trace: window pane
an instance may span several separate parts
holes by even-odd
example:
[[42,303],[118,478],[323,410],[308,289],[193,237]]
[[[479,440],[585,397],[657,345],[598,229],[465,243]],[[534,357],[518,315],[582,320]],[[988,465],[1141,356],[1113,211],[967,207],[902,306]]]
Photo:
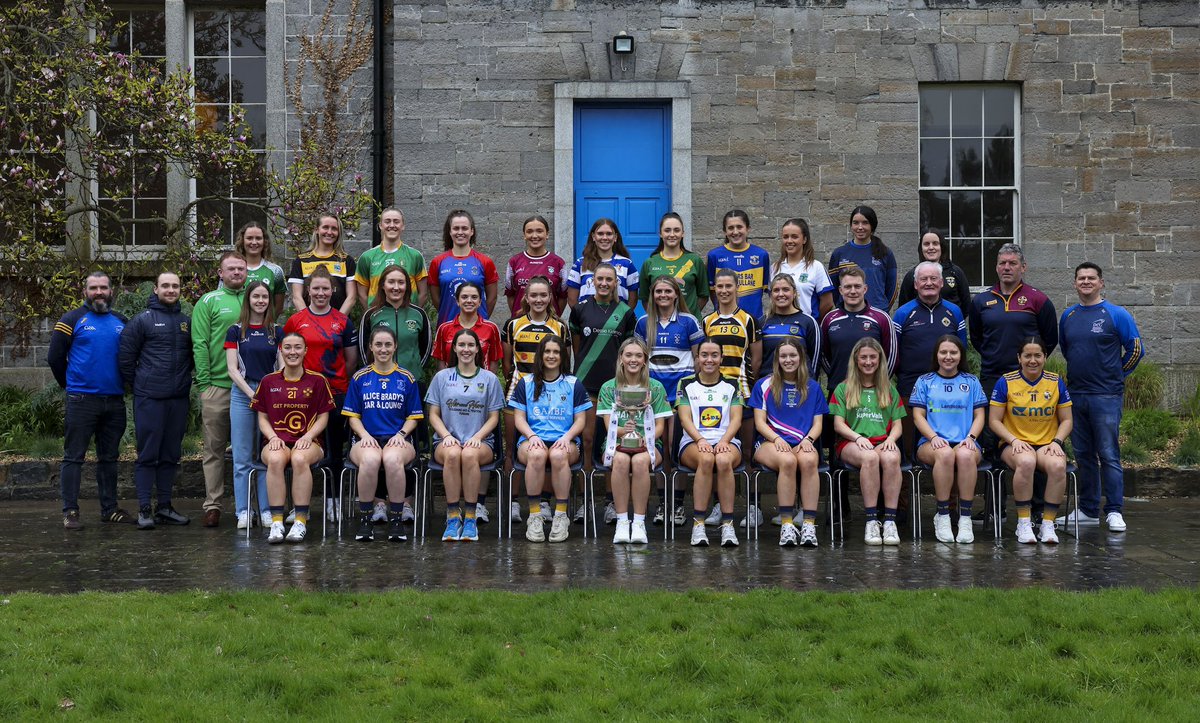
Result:
[[984,279],[980,249],[980,240],[976,238],[968,238],[950,237],[951,260],[962,268],[971,286],[978,286],[983,285]]
[[255,167],[233,178],[233,197],[254,199],[261,198],[265,182],[265,156],[261,154],[257,158]]
[[128,53],[130,48],[130,29],[128,25],[128,13],[114,12],[103,28],[109,33],[109,45],[111,50],[115,52]]
[[984,253],[983,284],[990,286],[998,283],[998,277],[995,268],[995,263],[998,253],[999,248],[1005,244],[1012,242],[1013,238],[1002,238],[998,239],[984,239]]
[[231,20],[230,54],[234,56],[265,56],[265,40],[264,13],[257,11],[231,11],[229,15]]
[[949,207],[949,199],[950,193],[945,191],[921,191],[920,196],[920,229],[935,228],[944,231],[950,228]]
[[139,200],[134,203],[134,217],[141,219],[153,219],[132,223],[133,237],[133,243],[137,245],[156,245],[165,243],[165,226],[160,219],[165,218],[166,214],[166,202],[165,199]]
[[193,50],[195,57],[227,55],[228,50],[227,14],[223,12],[204,12],[198,11],[193,14],[194,27]]
[[985,141],[986,160],[984,185],[995,186],[1013,185],[1015,176],[1014,151],[1014,140],[1010,138],[994,138]]
[[196,99],[198,103],[219,102],[228,102],[229,92],[229,61],[223,57],[216,59],[197,59],[194,66],[196,93]]
[[983,235],[990,237],[1013,237],[1013,191],[986,191],[982,193],[983,211]]
[[1010,88],[989,88],[984,91],[984,113],[985,135],[995,137],[1013,137],[1015,128],[1014,117],[1014,91]]
[[942,139],[922,140],[920,144],[921,157],[920,182],[922,186],[950,186],[950,141]]
[[977,191],[957,191],[951,193],[951,224],[950,235],[957,237],[966,237],[973,238],[981,236],[981,193]]
[[132,217],[132,202],[128,200],[101,200],[99,204],[101,211],[99,215],[99,230],[101,243],[108,245],[123,245],[130,242],[127,226],[120,221]]
[[921,109],[920,132],[921,137],[949,137],[950,99],[950,89],[946,87],[935,87],[920,89],[919,96]]
[[231,99],[233,103],[265,103],[266,97],[265,85],[266,67],[266,58],[235,58],[224,67],[230,68],[230,74],[232,78]]
[[197,204],[197,221],[199,234],[204,238],[212,238],[213,231],[219,229],[221,239],[230,239],[230,207],[228,202],[215,200],[206,200]]
[[244,107],[246,123],[249,125],[251,133],[248,142],[252,148],[260,149],[266,147],[266,114],[265,105],[254,105]]
[[142,154],[136,159],[135,166],[136,176],[141,188],[141,195],[149,197],[166,198],[166,166],[159,160],[147,154]]
[[130,12],[130,28],[132,36],[132,50],[139,52],[144,56],[151,57],[162,57],[166,55],[165,42],[165,14],[161,11],[156,12]]
[[982,139],[975,138],[962,140],[958,139],[953,141],[953,186],[977,186],[982,185],[982,160],[981,151]]
[[954,137],[977,137],[982,135],[983,90],[978,88],[955,88],[952,97],[952,133]]

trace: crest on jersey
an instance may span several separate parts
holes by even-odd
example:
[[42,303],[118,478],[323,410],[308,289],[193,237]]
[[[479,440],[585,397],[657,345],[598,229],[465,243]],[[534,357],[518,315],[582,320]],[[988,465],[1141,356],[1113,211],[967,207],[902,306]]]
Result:
[[944,317],[942,319],[942,324],[945,328],[950,326],[950,321],[948,318]]
[[1028,298],[1024,295],[1017,298],[1017,303],[1022,306],[1026,305],[1028,302]]
[[1098,334],[1103,333],[1103,329],[1104,319],[1097,319],[1093,322],[1091,330],[1093,334]]

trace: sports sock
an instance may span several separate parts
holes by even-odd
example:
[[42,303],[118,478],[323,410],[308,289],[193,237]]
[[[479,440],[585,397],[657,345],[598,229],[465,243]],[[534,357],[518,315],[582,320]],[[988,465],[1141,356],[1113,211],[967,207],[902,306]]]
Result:
[[556,499],[554,508],[555,514],[566,514],[568,510],[569,504],[569,500],[565,499]]
[[471,520],[476,519],[476,503],[466,502],[464,507],[460,507],[460,512],[464,517],[466,519]]
[[943,515],[948,516],[950,503],[948,499],[944,500],[936,500],[937,515]]
[[895,523],[897,516],[897,508],[884,506],[884,521],[887,522],[889,521]]
[[540,498],[536,497],[529,497],[527,505],[531,516],[540,514],[541,509],[540,502]]
[[310,509],[308,505],[295,505],[295,521],[303,524],[307,524]]
[[1057,515],[1059,504],[1048,503],[1044,503],[1042,517],[1043,521],[1054,522]]
[[1018,519],[1021,520],[1029,521],[1031,517],[1031,500],[1016,500],[1015,503]]
[[723,510],[721,517],[721,525],[729,524],[733,523],[734,516],[732,512],[733,511],[727,512]]
[[865,516],[867,520],[878,520],[878,508],[874,506],[869,507],[865,507],[864,512]]
[[280,523],[284,522],[285,516],[283,506],[271,506],[269,509],[273,523],[276,522]]
[[617,513],[617,520],[620,522],[629,521],[629,512],[623,513]]
[[367,515],[371,514],[374,506],[372,501],[359,501],[358,504],[360,514]]
[[817,514],[817,510],[803,509],[803,523],[810,523],[815,525]]
[[959,516],[971,517],[973,505],[973,500],[964,500],[960,498],[958,505]]
[[642,514],[634,513],[633,516],[633,520],[636,522],[642,522],[644,525],[646,515]]
[[403,501],[397,502],[389,502],[389,517],[400,517],[403,512]]
[[779,514],[781,518],[781,523],[785,525],[793,523],[794,511],[794,506],[779,506]]

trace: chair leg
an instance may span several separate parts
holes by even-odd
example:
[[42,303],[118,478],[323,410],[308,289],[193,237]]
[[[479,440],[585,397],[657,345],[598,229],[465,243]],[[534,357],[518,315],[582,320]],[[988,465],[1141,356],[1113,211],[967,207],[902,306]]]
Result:
[[425,537],[427,512],[425,507],[430,481],[431,469],[426,468],[423,474],[418,476],[418,483],[413,491],[414,497],[414,538],[418,537],[423,541]]
[[919,485],[922,471],[914,468],[909,470],[909,474],[911,479],[911,486],[910,509],[912,520],[912,533],[914,541],[920,541],[923,536],[921,507]]
[[585,501],[586,507],[585,516],[585,537],[586,535],[586,530],[589,520],[591,525],[591,531],[593,539],[598,539],[598,522],[596,513],[595,490],[595,470],[593,470],[591,475],[585,475]]
[[[1078,510],[1079,501],[1078,492],[1078,484],[1076,472],[1069,472],[1072,485],[1072,504],[1070,509],[1074,510]],[[1077,541],[1079,538],[1079,528],[1080,514],[1076,513],[1074,517],[1074,534]]]
[[997,541],[1002,539],[1002,532],[1003,522],[1002,518],[1003,512],[1001,501],[1003,495],[1004,481],[1004,469],[993,473],[993,479],[989,488],[991,495],[990,505],[993,519],[994,536]]
[[673,469],[669,475],[664,470],[664,491],[667,498],[670,502],[670,508],[664,502],[664,510],[665,514],[664,523],[664,542],[675,540],[674,510],[675,488],[675,477],[677,473],[677,469]]
[[[246,530],[246,539],[250,542],[252,529],[253,515],[250,511],[254,509],[251,503],[253,493],[255,486],[254,482],[258,471],[252,467],[247,474],[247,502],[248,522]],[[260,509],[263,502],[258,500]],[[261,513],[258,518],[261,520]]]

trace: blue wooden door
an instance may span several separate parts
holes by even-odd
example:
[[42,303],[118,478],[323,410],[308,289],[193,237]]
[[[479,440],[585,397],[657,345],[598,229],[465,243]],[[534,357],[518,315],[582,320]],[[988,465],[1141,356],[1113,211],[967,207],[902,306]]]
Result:
[[592,223],[598,218],[607,217],[616,221],[624,242],[638,268],[658,245],[658,221],[671,207],[670,124],[670,103],[582,103],[575,105],[574,140],[575,254],[580,256]]

